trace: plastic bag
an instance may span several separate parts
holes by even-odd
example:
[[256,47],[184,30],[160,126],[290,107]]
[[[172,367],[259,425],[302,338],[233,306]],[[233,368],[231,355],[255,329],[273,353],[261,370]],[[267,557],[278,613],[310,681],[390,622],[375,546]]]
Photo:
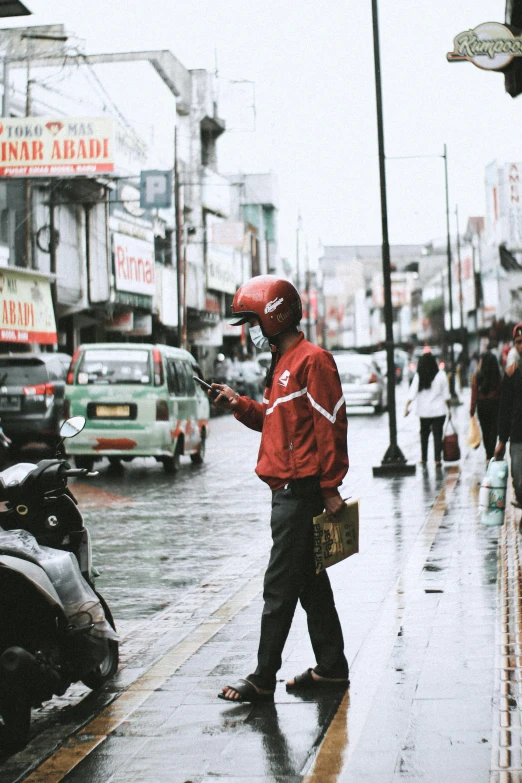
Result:
[[476,449],[480,446],[481,440],[481,435],[479,426],[477,421],[476,416],[471,416],[467,437],[467,443],[471,448]]
[[98,596],[83,577],[75,557],[71,552],[63,551],[39,545],[35,537],[25,530],[17,530],[7,531],[0,529],[0,550],[11,551],[15,554],[19,551],[32,556],[43,568],[53,585],[63,605],[68,621],[76,627],[94,624],[90,632],[93,636],[115,639],[119,638],[108,622]]

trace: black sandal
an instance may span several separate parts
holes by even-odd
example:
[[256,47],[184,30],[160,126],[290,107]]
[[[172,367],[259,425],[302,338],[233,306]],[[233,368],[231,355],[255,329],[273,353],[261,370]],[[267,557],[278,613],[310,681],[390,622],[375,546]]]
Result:
[[317,680],[312,675],[312,668],[310,668],[301,674],[294,677],[294,684],[292,685],[286,684],[287,691],[298,691],[311,690],[319,688],[336,687],[349,687],[350,683],[349,679],[342,679],[328,678],[318,675],[321,679]]
[[233,686],[227,685],[224,687],[234,690],[239,694],[239,698],[227,698],[224,692],[218,693],[218,698],[230,703],[231,704],[251,703],[274,702],[274,692],[260,693],[252,683],[245,679],[240,679]]

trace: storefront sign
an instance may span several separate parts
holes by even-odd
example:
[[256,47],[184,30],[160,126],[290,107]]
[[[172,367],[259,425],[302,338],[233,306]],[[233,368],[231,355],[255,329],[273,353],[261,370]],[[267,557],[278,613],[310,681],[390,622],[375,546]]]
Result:
[[208,326],[192,332],[191,342],[196,345],[203,346],[211,346],[218,347],[223,344],[223,331],[221,322],[220,322],[212,326]]
[[109,332],[123,332],[128,333],[132,331],[134,327],[134,315],[132,311],[122,312],[114,314],[112,319],[107,318],[105,321],[105,330]]
[[114,268],[116,290],[151,296],[155,294],[154,263],[154,247],[153,243],[115,232],[113,234]]
[[234,294],[237,288],[236,283],[235,276],[234,257],[233,250],[229,248],[220,247],[209,244],[207,251],[207,288],[213,290],[221,291],[227,293]]
[[147,336],[152,334],[152,314],[148,313],[134,313],[134,327],[131,333],[136,336]]
[[178,321],[177,279],[176,270],[171,267],[158,264],[156,270],[156,284],[155,305],[157,308],[159,321],[166,326],[171,327],[178,327]]
[[172,170],[163,171],[159,170],[141,171],[140,188],[140,206],[145,209],[160,208],[169,208],[172,204]]
[[522,57],[522,37],[515,36],[506,25],[495,22],[486,22],[473,29],[458,34],[454,39],[454,50],[446,55],[449,62],[470,61],[478,67],[487,70],[500,70],[506,67],[514,57]]
[[0,342],[51,344],[57,343],[57,335],[49,281],[46,277],[38,275],[4,269],[0,269]]
[[235,248],[239,250],[243,250],[244,236],[244,223],[236,221],[223,221],[213,223],[211,227],[212,231],[212,242],[218,245]]
[[508,243],[510,248],[522,248],[522,185],[521,181],[522,171],[522,165],[515,163],[510,163],[505,166],[505,177],[507,181],[504,183],[505,193],[507,197],[508,221],[507,227],[508,233]]
[[68,118],[29,117],[25,118],[0,118],[0,177],[74,176],[80,174],[93,174],[114,171],[114,122],[112,118]]

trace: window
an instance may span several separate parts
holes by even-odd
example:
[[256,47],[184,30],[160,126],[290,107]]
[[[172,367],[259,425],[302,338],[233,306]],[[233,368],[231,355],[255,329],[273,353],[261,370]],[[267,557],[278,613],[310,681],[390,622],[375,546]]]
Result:
[[188,393],[188,382],[186,374],[184,368],[184,362],[175,359],[174,363],[176,370],[178,380],[179,384],[179,392],[180,396],[186,396]]
[[49,375],[50,381],[63,380],[65,371],[62,365],[58,359],[54,360],[47,362],[47,367]]
[[180,396],[180,383],[176,369],[175,362],[171,359],[167,359],[167,380],[169,393],[174,394]]
[[24,386],[29,384],[34,385],[48,382],[49,378],[45,363],[37,359],[18,359],[14,361],[7,359],[0,359],[0,385]]
[[190,396],[194,396],[196,392],[196,385],[194,379],[193,381],[194,369],[187,363],[183,362],[183,367],[185,372],[186,380],[186,393]]
[[145,350],[123,349],[86,349],[82,357],[77,376],[77,384],[151,384],[150,354]]

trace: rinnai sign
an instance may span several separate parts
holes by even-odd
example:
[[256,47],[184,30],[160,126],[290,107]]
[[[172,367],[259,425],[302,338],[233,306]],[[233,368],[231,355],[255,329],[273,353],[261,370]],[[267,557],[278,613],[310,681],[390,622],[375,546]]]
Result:
[[29,117],[25,118],[0,118],[0,177],[74,176],[81,174],[87,175],[114,172],[114,120],[110,118],[64,118]]
[[133,293],[154,296],[155,292],[154,263],[154,244],[140,239],[116,232],[113,232],[113,239],[115,283],[118,290]]
[[473,29],[458,34],[454,39],[454,50],[446,55],[449,62],[469,61],[480,68],[488,70],[502,70],[511,62],[513,58],[522,56],[522,37],[515,36],[507,26],[496,22],[486,22]]
[[56,327],[49,282],[47,278],[36,275],[13,271],[9,269],[0,269],[0,342],[51,344],[57,343]]

